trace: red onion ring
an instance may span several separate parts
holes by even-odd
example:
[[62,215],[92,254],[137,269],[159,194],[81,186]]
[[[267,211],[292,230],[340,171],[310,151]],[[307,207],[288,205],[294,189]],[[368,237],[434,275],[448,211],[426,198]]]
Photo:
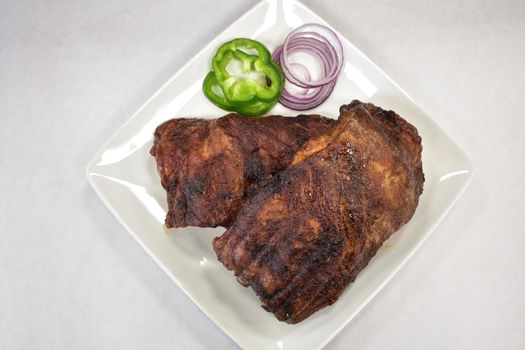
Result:
[[[332,30],[325,26],[311,23],[298,27],[287,36],[283,44],[283,51],[282,56],[283,70],[287,71],[290,76],[290,80],[294,80],[305,85],[307,84],[311,87],[316,87],[324,85],[328,83],[337,77],[342,67],[343,61],[343,50],[342,45],[338,37]],[[299,42],[298,38],[303,40],[299,41],[305,43],[305,39],[314,46],[318,46],[322,50],[322,54],[328,59],[332,60],[333,64],[328,74],[318,81],[312,82],[304,82],[293,73],[288,58],[291,54],[289,46],[291,42]],[[323,35],[323,31],[326,32],[327,35]]]
[[[330,94],[335,86],[336,80],[335,80],[330,83],[317,88],[306,89],[299,93],[294,94],[288,90],[289,84],[296,86],[298,86],[288,81],[284,88],[283,92],[280,99],[281,104],[295,110],[307,110],[315,107],[322,103]],[[282,51],[282,48],[279,48],[274,52],[273,59],[279,62],[278,58]],[[323,64],[323,68],[326,74],[328,67]]]
[[[311,75],[306,66],[300,63],[292,63],[291,65],[296,68],[296,72],[300,72],[300,74],[302,74],[304,78],[303,79],[307,81],[310,81],[311,79]],[[307,93],[308,91],[308,89],[303,89],[302,92],[300,92],[298,93],[303,95]]]
[[[333,90],[337,81],[337,78],[342,68],[344,59],[342,45],[336,34],[330,29],[324,26],[312,23],[301,26],[290,33],[283,44],[276,49],[272,55],[273,60],[280,64],[287,81],[280,99],[281,104],[292,109],[299,110],[307,110],[316,107],[326,100]],[[300,63],[290,62],[288,57],[295,52],[304,52],[313,56],[320,64],[322,73],[320,79],[316,81],[312,81],[311,75],[306,66]],[[289,84],[303,89],[301,92],[295,93],[290,92],[286,85]],[[319,33],[324,31],[329,34],[325,36]]]
[[311,76],[309,71],[308,70],[306,66],[300,63],[292,63],[292,66],[299,68],[299,71],[306,77],[303,79],[310,80],[311,80]]

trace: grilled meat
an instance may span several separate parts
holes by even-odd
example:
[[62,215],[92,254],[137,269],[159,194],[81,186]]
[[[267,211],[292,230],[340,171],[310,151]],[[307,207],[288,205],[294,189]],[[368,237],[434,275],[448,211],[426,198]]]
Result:
[[279,320],[291,323],[300,322],[318,310],[334,303],[346,287],[368,263],[385,240],[412,217],[423,189],[424,178],[421,160],[421,140],[415,128],[392,111],[386,111],[373,105],[355,101],[341,107],[339,120],[325,133],[308,141],[295,155],[289,167],[276,175],[248,199],[240,211],[236,220],[223,235],[214,239],[213,245],[219,259],[225,267],[233,271],[241,283],[252,288],[261,299],[263,308],[274,313]]
[[296,117],[271,116],[262,118],[248,118],[232,113],[217,119],[172,119],[160,125],[155,131],[154,144],[150,152],[155,158],[162,185],[167,192],[169,210],[165,222],[167,227],[199,226],[204,227],[229,226],[248,195],[256,191],[259,186],[278,172],[289,166],[297,150],[309,139],[326,131],[336,121],[316,115],[303,115]]

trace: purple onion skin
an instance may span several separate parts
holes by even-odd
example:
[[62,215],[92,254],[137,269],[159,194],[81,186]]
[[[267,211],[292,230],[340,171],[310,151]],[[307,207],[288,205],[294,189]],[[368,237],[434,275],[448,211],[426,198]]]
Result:
[[[330,95],[334,88],[343,65],[343,56],[341,43],[334,32],[323,26],[315,24],[307,24],[296,29],[288,35],[284,43],[276,49],[272,55],[272,59],[280,64],[286,79],[286,84],[280,99],[280,103],[288,108],[300,111],[308,110],[316,107],[323,103]],[[306,74],[301,77],[291,71],[291,66],[297,65],[297,63],[291,63],[284,56],[285,46],[286,44],[286,52],[290,55],[295,52],[305,52],[310,54],[316,58],[321,64],[324,76],[319,81],[311,82],[311,76],[305,66],[300,64],[303,68],[306,68]],[[337,49],[325,37],[318,33],[309,31],[302,33],[299,31],[306,27],[321,27],[331,33],[336,40]],[[303,92],[295,94],[290,92],[286,87],[290,84],[304,89]],[[301,38],[300,34],[310,35]]]

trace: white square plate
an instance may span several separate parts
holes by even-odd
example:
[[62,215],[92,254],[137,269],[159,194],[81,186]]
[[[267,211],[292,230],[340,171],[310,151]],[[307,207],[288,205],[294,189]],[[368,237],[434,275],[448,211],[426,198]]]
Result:
[[[209,69],[211,57],[219,44],[236,37],[248,37],[263,41],[272,51],[290,30],[308,22],[327,23],[300,2],[293,0],[265,0],[255,6],[211,42],[167,82],[104,146],[94,157],[87,168],[87,175],[90,183],[107,206],[127,230],[177,284],[217,325],[243,348],[256,349],[312,349],[322,347],[345,326],[388,281],[416,250],[450,209],[467,185],[472,175],[472,164],[464,153],[393,81],[346,39],[339,34],[344,47],[345,65],[334,91],[328,100],[312,112],[337,118],[339,106],[355,99],[372,102],[386,109],[394,110],[418,128],[423,140],[423,164],[426,177],[424,191],[415,215],[407,225],[389,239],[366,268],[333,306],[325,308],[297,325],[289,325],[278,321],[259,306],[259,300],[251,289],[242,287],[229,272],[217,260],[211,245],[212,238],[222,233],[223,229],[206,229],[192,228],[178,229],[167,234],[163,225],[167,206],[165,192],[161,186],[153,158],[148,152],[152,144],[152,132],[161,122],[177,116],[193,116],[213,118],[226,114],[208,102],[201,91],[202,80]],[[298,113],[278,105],[271,112],[276,114],[293,115]]]

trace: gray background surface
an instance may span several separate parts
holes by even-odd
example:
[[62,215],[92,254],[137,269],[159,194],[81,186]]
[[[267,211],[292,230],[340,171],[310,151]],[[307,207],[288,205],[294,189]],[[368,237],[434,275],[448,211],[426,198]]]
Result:
[[[236,349],[236,345],[199,310],[122,228],[88,185],[84,173],[86,164],[99,147],[176,71],[218,33],[252,6],[256,1],[194,0],[190,1],[0,0],[0,349]],[[516,0],[492,1],[466,0],[331,1],[305,0],[306,4],[332,24],[383,69],[467,151],[476,166],[474,179],[460,201],[419,251],[372,302],[326,347],[333,349],[525,349],[525,165],[525,124],[522,110],[525,91],[525,2]]]

